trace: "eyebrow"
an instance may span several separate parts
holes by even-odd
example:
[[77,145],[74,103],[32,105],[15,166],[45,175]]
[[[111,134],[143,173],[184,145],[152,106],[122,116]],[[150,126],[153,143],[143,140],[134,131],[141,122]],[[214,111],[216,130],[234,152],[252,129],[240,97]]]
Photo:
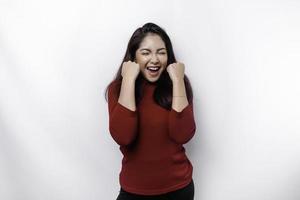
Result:
[[[147,48],[143,48],[141,49],[140,50],[140,51],[144,50],[151,51],[151,50]],[[160,48],[158,49],[156,50],[158,51],[167,49],[165,48]]]

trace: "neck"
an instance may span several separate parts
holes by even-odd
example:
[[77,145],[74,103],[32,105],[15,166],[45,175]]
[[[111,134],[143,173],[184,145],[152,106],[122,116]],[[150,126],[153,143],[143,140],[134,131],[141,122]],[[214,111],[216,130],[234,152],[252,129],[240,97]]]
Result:
[[152,86],[156,86],[157,85],[157,81],[155,82],[151,82],[148,80],[144,78],[142,80],[143,84],[149,85]]

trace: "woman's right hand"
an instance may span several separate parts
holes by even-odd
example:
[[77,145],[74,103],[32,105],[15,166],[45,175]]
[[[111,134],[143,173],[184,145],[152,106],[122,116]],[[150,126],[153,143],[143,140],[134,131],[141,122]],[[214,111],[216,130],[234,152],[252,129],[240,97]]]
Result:
[[126,61],[128,62],[123,62],[122,67],[122,69],[121,74],[123,78],[131,78],[135,80],[136,80],[137,77],[140,72],[140,67],[138,63],[130,61]]

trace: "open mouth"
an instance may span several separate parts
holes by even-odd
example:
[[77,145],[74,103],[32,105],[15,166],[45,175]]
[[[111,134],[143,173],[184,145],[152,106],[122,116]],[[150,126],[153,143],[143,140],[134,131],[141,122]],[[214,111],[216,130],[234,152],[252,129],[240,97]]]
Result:
[[151,72],[155,72],[159,71],[160,67],[156,66],[150,66],[146,68],[148,69],[146,70],[149,70]]

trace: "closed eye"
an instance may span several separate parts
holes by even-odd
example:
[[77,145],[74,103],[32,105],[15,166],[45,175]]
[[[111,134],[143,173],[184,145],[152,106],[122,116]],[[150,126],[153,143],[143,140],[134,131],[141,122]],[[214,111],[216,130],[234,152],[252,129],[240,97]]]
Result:
[[[149,53],[147,52],[144,52],[140,54],[144,55],[149,55]],[[167,53],[165,52],[159,52],[159,54],[163,55]]]

